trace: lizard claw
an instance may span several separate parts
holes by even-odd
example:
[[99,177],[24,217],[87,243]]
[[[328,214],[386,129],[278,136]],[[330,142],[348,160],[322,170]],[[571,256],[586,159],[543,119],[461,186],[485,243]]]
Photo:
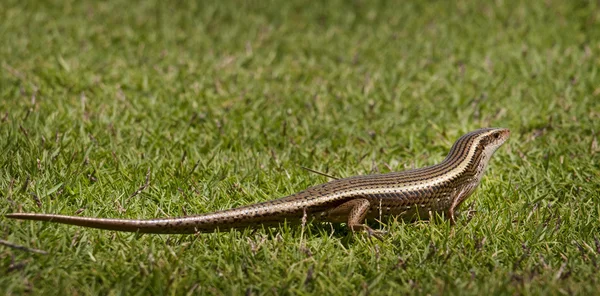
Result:
[[374,237],[379,240],[382,241],[383,241],[383,236],[386,235],[387,235],[387,231],[381,230],[375,230],[367,226],[365,226],[364,230],[366,231],[369,237]]

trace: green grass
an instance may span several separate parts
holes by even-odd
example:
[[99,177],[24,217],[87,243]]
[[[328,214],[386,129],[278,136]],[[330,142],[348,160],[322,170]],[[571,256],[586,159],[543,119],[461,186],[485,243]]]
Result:
[[[597,1],[456,1],[403,1],[396,3],[369,1],[331,1],[321,5],[310,1],[232,1],[228,3],[127,1],[6,1],[0,4],[0,240],[49,252],[46,256],[0,245],[0,294],[8,294],[284,294],[593,294],[600,290],[600,75],[600,8]],[[303,170],[303,166],[342,177],[426,166],[441,161],[454,141],[468,131],[489,125],[511,128],[512,138],[497,152],[478,191],[465,203],[458,224],[384,221],[373,226],[390,230],[384,242],[349,235],[343,226],[312,225],[304,230],[291,226],[201,235],[140,235],[4,219],[3,214],[18,211],[134,218],[171,217],[223,209],[281,197],[328,180]],[[131,198],[144,182],[149,170],[149,186]]]

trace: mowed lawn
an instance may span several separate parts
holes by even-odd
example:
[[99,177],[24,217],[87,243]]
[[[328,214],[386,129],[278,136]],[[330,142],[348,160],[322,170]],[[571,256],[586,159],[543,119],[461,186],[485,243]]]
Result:
[[[327,1],[225,1],[221,2],[107,1],[5,1],[0,6],[0,294],[29,295],[182,295],[187,294],[234,295],[331,294],[336,295],[421,294],[594,294],[600,289],[600,5],[597,1]],[[37,222],[8,220],[3,215],[14,211],[117,218],[175,217],[229,208],[281,197],[330,180],[303,167],[341,177],[403,170],[439,163],[460,135],[481,127],[508,127],[513,132],[508,142],[497,152],[478,190],[464,203],[456,227],[445,221],[407,223],[393,220],[369,221],[372,227],[389,231],[383,242],[349,233],[343,225],[316,224],[194,235],[140,235]]]

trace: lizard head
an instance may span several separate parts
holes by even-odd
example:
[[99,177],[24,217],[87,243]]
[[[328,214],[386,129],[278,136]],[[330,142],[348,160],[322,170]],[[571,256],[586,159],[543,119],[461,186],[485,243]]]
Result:
[[476,166],[476,171],[477,179],[480,179],[484,172],[488,164],[491,157],[497,149],[507,141],[510,135],[510,130],[505,128],[487,128],[478,130],[471,132],[476,149],[474,150],[480,152],[475,154],[473,159]]
[[505,128],[491,128],[487,129],[483,129],[480,137],[480,143],[486,152],[492,153],[498,148],[505,142],[507,141],[510,135],[510,130]]

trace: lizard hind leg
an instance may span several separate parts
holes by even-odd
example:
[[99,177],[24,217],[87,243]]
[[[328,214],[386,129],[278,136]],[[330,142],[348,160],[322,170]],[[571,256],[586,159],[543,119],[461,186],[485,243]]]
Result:
[[[336,222],[347,222],[347,226],[353,233],[359,231],[365,231],[370,236],[372,236],[380,240],[383,240],[382,235],[384,232],[375,230],[364,224],[364,220],[368,213],[371,206],[370,202],[366,199],[353,199],[353,200],[346,202],[327,212],[328,220]],[[342,220],[347,217],[346,221]]]

